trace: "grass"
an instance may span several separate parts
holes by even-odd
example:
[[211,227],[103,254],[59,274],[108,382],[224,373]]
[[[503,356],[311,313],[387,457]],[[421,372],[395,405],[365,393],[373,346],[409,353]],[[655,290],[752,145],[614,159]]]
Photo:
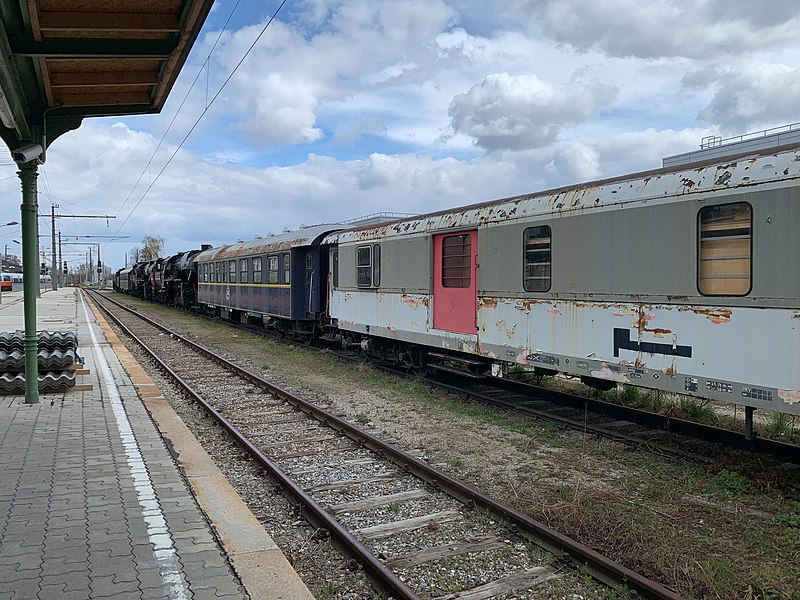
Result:
[[453,457],[448,461],[448,465],[453,468],[458,468],[462,466],[463,466],[463,460],[459,457]]
[[680,396],[677,409],[680,415],[692,420],[705,423],[717,423],[716,413],[708,400],[700,400],[694,397]]
[[787,438],[792,441],[797,435],[797,430],[794,426],[795,418],[787,414],[774,412],[771,416],[769,422],[763,426],[764,433],[769,437],[775,439]]

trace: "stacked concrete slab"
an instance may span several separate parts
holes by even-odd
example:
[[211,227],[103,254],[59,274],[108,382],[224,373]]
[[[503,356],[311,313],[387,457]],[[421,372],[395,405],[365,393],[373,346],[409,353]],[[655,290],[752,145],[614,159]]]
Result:
[[[77,353],[78,341],[76,332],[40,331],[38,335],[38,345],[39,387],[40,391],[62,391],[75,385],[75,365],[81,361]],[[0,393],[23,393],[25,389],[25,333],[19,330],[11,332],[0,332]]]

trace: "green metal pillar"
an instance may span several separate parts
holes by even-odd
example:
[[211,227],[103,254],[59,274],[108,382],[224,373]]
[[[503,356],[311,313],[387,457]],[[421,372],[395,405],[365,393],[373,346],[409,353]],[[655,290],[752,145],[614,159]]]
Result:
[[18,175],[21,181],[22,189],[21,221],[22,231],[23,281],[25,340],[25,373],[26,381],[25,404],[35,404],[39,403],[38,373],[37,308],[36,304],[39,279],[39,272],[37,250],[37,191],[36,182],[38,174],[38,165],[36,161],[20,164]]

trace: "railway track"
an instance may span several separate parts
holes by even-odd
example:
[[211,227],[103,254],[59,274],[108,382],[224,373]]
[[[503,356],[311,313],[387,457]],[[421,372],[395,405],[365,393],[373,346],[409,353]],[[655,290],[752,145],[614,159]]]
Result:
[[[572,574],[583,595],[588,591],[576,570],[591,574],[600,585],[626,587],[645,598],[676,599],[677,594],[513,509],[340,416],[299,398],[107,297],[91,293],[93,299],[157,364],[249,453],[281,487],[302,516],[314,526],[328,533],[337,546],[360,563],[382,593],[393,598],[488,598],[510,594],[517,598],[542,597]],[[589,585],[588,596],[600,594]]]
[[483,383],[446,376],[437,378],[436,374],[429,380],[432,385],[451,392],[464,395],[473,400],[535,420],[547,421],[562,427],[605,438],[633,447],[658,454],[700,462],[709,462],[709,444],[719,451],[728,450],[741,451],[793,464],[800,464],[800,446],[762,438],[746,439],[741,433],[707,424],[698,423],[650,411],[620,405],[589,397],[552,390],[539,386],[511,380],[487,379]]

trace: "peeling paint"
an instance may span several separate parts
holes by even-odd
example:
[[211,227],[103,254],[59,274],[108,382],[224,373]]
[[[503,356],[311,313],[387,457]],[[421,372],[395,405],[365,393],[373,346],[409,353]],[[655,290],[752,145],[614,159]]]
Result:
[[531,300],[517,300],[515,303],[515,308],[519,310],[526,311],[530,311],[535,301]]
[[497,308],[498,302],[495,298],[481,298],[479,301],[479,308],[492,309]]
[[695,309],[691,309],[695,314],[704,315],[714,324],[725,324],[731,322],[732,310],[730,309],[721,308],[717,309],[703,309],[697,308]]
[[624,383],[630,383],[627,374],[611,370],[605,362],[600,370],[590,370],[590,375],[595,378],[609,380]]
[[407,294],[403,294],[401,297],[403,303],[411,307],[415,310],[423,306],[428,308],[429,302],[427,297],[415,298]]
[[790,405],[800,403],[800,390],[784,390],[778,389],[778,396],[782,399],[785,404]]
[[516,335],[516,323],[509,329],[506,320],[502,320],[496,323],[499,330],[503,332],[510,340],[514,339]]
[[546,308],[546,312],[547,312],[554,315],[560,315],[562,314],[560,310],[554,307],[553,308],[547,309]]

